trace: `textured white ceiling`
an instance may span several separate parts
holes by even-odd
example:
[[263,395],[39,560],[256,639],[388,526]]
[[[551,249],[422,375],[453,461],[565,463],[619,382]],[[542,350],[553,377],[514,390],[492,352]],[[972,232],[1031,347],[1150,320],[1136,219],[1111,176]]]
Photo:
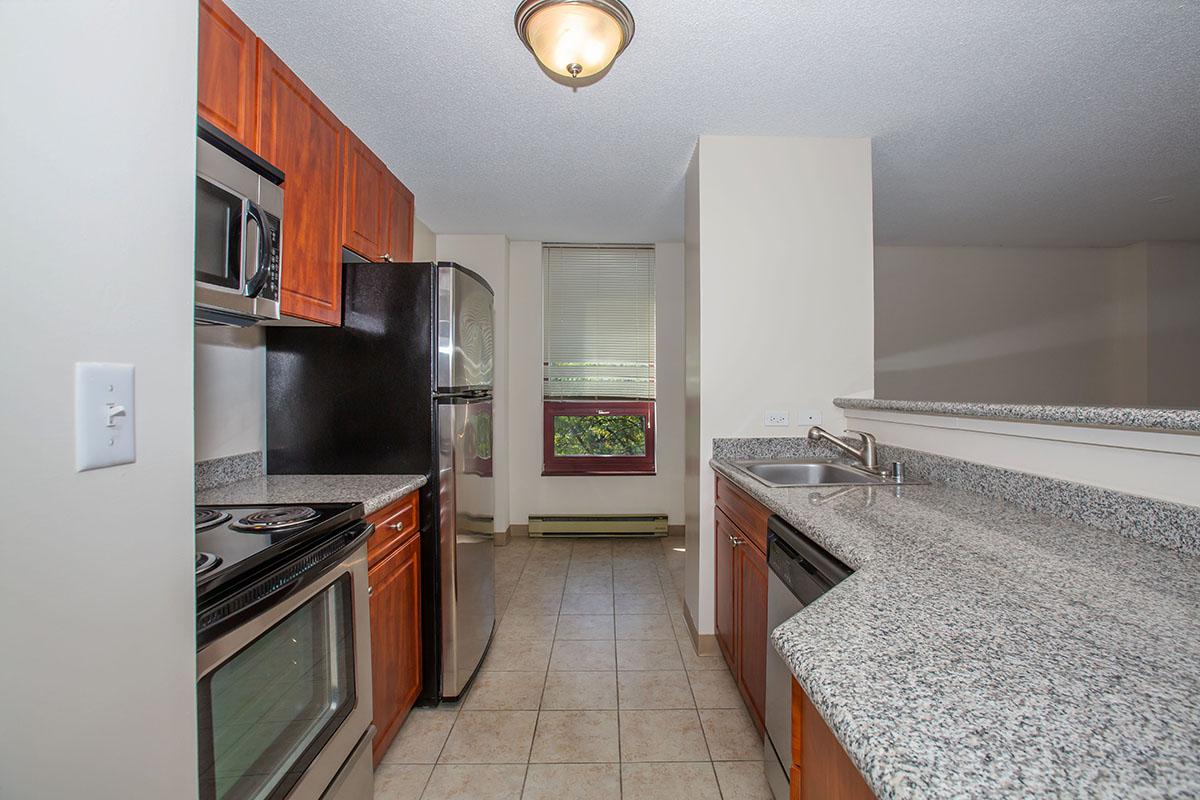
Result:
[[[682,239],[683,175],[699,134],[874,136],[876,239],[888,243],[1037,244],[1113,244],[1144,239],[1200,238],[1200,1],[1185,0],[628,0],[638,25],[634,42],[603,81],[575,92],[546,78],[514,34],[511,18],[518,0],[230,0],[231,5],[416,193],[418,215],[437,232],[507,233],[511,238],[564,241],[649,241]],[[1146,201],[1169,193],[1178,199],[1160,206]]]

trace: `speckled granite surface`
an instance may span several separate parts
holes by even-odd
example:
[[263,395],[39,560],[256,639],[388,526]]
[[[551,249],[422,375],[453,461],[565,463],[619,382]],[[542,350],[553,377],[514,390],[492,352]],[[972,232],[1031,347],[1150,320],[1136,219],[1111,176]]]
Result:
[[362,502],[367,516],[426,483],[426,477],[422,475],[266,475],[222,486],[197,493],[196,503],[200,505],[245,505],[277,503]]
[[[878,448],[879,463],[886,465],[892,461],[902,461],[908,478],[934,482],[988,495],[1032,511],[1052,514],[1082,524],[1117,533],[1141,541],[1173,548],[1200,556],[1200,507],[1152,499],[1088,485],[995,467],[910,449],[881,444]],[[842,459],[842,454],[824,444],[803,438],[776,438],[714,439],[713,458],[729,460],[805,458]],[[856,444],[856,436],[846,439]]]
[[714,460],[713,467],[857,570],[853,575],[772,633],[772,641],[879,798],[1016,798],[1039,797],[1152,798],[1200,797],[1200,559],[1029,510],[976,493],[944,486],[865,487],[846,490],[770,489]]
[[872,399],[859,398],[838,398],[833,401],[840,408],[993,418],[1046,423],[1189,432],[1200,432],[1200,409],[1167,409],[1094,406],[1037,405]]
[[264,473],[264,460],[262,451],[255,451],[195,463],[195,488],[197,492],[260,476]]

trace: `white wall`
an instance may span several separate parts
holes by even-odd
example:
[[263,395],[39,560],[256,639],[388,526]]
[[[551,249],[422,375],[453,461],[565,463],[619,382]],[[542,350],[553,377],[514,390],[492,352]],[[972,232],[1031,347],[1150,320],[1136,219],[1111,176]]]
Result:
[[[0,117],[0,176],[0,239],[5,262],[0,277],[5,412],[2,423],[5,459],[0,491],[6,518],[0,544],[0,616],[4,656],[0,663],[0,797],[148,800],[197,796],[192,435],[192,324],[197,4],[183,0],[0,2],[0,68],[4,99]],[[78,361],[111,361],[135,364],[137,463],[82,473],[73,471],[73,369]]]
[[[509,244],[505,235],[440,235],[436,237],[436,259],[440,261],[454,261],[482,275],[495,292],[495,397],[493,405],[493,448],[495,453],[502,454],[509,452],[508,408],[509,366],[509,316],[508,309],[509,287]],[[506,531],[509,525],[509,490],[510,472],[507,460],[502,457],[493,462],[495,500],[494,523],[496,532]]]
[[1112,248],[934,247],[884,246],[875,248],[876,393],[884,398],[1107,405],[1200,405],[1200,372],[1190,369],[1185,355],[1200,345],[1200,244],[1151,242]]
[[414,262],[432,261],[436,259],[436,236],[432,230],[419,219],[414,217],[413,252],[412,257]]
[[[869,395],[873,387],[873,251],[871,145],[868,139],[701,137],[687,184],[689,197],[686,202],[687,283],[688,313],[698,313],[698,341],[689,319],[688,381],[699,379],[698,391],[689,384],[689,410],[699,405],[699,428],[690,427],[688,479],[696,483],[687,496],[697,498],[696,530],[688,534],[688,572],[696,574],[696,592],[687,596],[689,610],[700,634],[713,632],[713,474],[708,465],[714,437],[796,436],[799,410],[818,411],[827,427],[840,430],[843,414],[831,404],[834,396]],[[789,410],[794,417],[791,428],[765,427],[763,421],[767,410]]]
[[215,327],[195,327],[195,461],[201,461],[265,449],[265,395],[266,363],[265,330],[258,326],[249,328]]
[[511,523],[527,525],[529,514],[578,513],[667,513],[671,525],[683,523],[683,440],[684,418],[683,391],[683,246],[679,243],[655,244],[656,339],[657,351],[656,476],[543,476],[543,412],[543,273],[542,242],[511,242],[509,264],[509,448],[511,483]]
[[1146,315],[1148,347],[1148,400],[1153,406],[1200,408],[1200,370],[1197,359],[1200,348],[1200,242],[1153,242],[1146,245],[1147,310]]

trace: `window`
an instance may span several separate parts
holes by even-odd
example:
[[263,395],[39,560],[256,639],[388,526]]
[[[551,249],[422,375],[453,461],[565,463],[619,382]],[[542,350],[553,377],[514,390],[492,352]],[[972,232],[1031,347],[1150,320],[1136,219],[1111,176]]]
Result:
[[597,246],[549,245],[544,248],[544,384],[543,417],[544,475],[653,475],[655,471],[654,434],[655,400],[655,329],[654,248],[646,246]]

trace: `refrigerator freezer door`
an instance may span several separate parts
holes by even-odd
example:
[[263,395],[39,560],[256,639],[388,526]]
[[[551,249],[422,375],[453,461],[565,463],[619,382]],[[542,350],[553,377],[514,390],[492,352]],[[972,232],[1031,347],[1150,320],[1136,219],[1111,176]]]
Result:
[[438,404],[440,518],[439,523],[442,627],[442,698],[452,701],[461,694],[478,668],[492,636],[495,619],[492,444],[492,403],[490,398],[467,399],[445,399]]
[[463,391],[469,389],[489,389],[493,386],[494,329],[493,295],[489,287],[469,271],[449,265],[439,265],[437,269],[438,299],[438,321],[437,388],[439,392]]

